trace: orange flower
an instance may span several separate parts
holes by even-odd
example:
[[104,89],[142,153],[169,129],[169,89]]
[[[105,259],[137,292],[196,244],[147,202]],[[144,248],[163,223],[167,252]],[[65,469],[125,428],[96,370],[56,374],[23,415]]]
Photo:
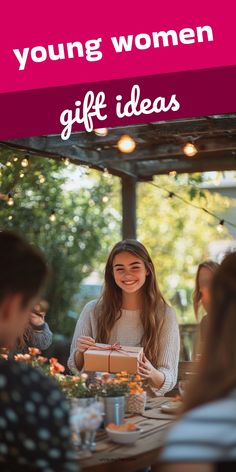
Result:
[[53,375],[64,372],[65,371],[65,367],[58,362],[57,363],[57,359],[55,363],[55,360],[55,358],[52,358],[53,359],[54,359],[53,363],[52,361],[51,363],[51,359],[50,360],[51,365],[50,366],[50,371],[51,375]]
[[52,364],[58,363],[58,359],[53,357],[52,358],[51,357],[49,361],[51,365]]
[[34,356],[42,354],[41,353],[41,351],[37,348],[33,347],[29,347],[28,350],[30,355]]
[[15,360],[18,361],[29,361],[31,360],[31,356],[28,354],[16,354],[14,357]]
[[38,356],[37,359],[38,362],[43,364],[44,363],[45,363],[49,360],[47,358],[42,356]]
[[0,357],[6,360],[8,360],[8,355],[6,354],[1,354]]
[[140,381],[143,379],[141,377],[138,373],[135,377],[135,380],[139,382]]
[[80,381],[80,377],[76,376],[73,376],[71,380],[72,380],[73,383],[75,383],[79,381]]

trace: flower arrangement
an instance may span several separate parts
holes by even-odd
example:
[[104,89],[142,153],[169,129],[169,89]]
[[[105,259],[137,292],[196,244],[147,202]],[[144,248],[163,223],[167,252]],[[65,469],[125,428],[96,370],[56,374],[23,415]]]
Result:
[[[139,398],[146,395],[143,385],[143,381],[140,375],[132,375],[125,372],[118,373],[114,375],[108,373],[104,373],[97,377],[93,383],[89,383],[89,376],[85,373],[76,376],[64,375],[65,367],[58,362],[58,359],[53,357],[49,359],[41,355],[41,350],[31,347],[28,349],[28,353],[22,354],[15,354],[14,359],[18,362],[25,362],[36,368],[38,368],[46,374],[54,378],[58,383],[63,392],[67,398],[80,398],[103,397],[113,397],[124,396],[128,398],[128,401],[135,396]],[[1,350],[0,354],[0,358],[7,360],[8,358],[8,354],[7,350]]]
[[142,385],[143,382],[140,375],[131,375],[126,372],[122,372],[112,375],[104,372],[101,376],[96,378],[96,385],[99,396],[109,397],[124,396],[128,396],[134,393],[140,393],[144,392]]
[[64,366],[59,363],[57,358],[53,357],[49,359],[41,355],[41,351],[37,348],[28,347],[28,353],[22,354],[15,354],[14,359],[18,362],[26,362],[33,366],[34,367],[40,368],[45,374],[53,376],[53,377],[64,372],[65,370]]
[[64,394],[69,398],[89,398],[97,396],[97,388],[92,385],[93,384],[88,384],[88,374],[83,373],[78,376],[62,375],[57,378],[60,386]]

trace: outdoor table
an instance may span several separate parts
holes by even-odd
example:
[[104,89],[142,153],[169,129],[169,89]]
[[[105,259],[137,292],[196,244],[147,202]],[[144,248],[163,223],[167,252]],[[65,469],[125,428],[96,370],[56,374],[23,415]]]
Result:
[[163,403],[170,401],[170,398],[164,397],[156,397],[148,400],[147,405],[148,408],[143,415],[126,415],[126,420],[133,422],[144,430],[139,439],[134,445],[120,445],[113,442],[108,438],[105,430],[99,430],[97,434],[97,447],[95,452],[88,452],[85,457],[80,458],[79,463],[82,471],[93,472],[121,472],[122,470],[126,472],[133,472],[148,466],[156,461],[163,443],[163,438],[167,430],[171,425],[175,417],[170,414],[166,414],[161,412],[160,408]]

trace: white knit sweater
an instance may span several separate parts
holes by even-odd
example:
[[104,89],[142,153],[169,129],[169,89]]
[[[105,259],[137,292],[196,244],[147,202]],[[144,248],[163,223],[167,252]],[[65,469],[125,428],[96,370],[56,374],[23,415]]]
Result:
[[[175,311],[166,304],[163,324],[160,330],[158,341],[159,345],[159,355],[157,364],[155,367],[164,374],[165,378],[164,383],[160,389],[154,388],[150,386],[150,394],[155,395],[162,396],[173,388],[176,384],[178,371],[179,351],[179,331]],[[118,342],[123,345],[134,346],[141,346],[141,341],[143,334],[143,327],[141,322],[139,310],[122,310],[122,316],[115,324],[110,334],[109,343],[111,344]],[[77,322],[71,346],[70,355],[68,362],[68,366],[70,370],[76,372],[75,358],[76,342],[79,336],[89,336],[96,339],[97,333],[97,321],[94,308],[98,301],[94,300],[86,304]]]

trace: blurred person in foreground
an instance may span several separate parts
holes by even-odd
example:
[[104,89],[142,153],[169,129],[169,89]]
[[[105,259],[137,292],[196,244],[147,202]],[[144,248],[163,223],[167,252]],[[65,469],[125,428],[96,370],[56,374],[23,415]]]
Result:
[[[53,381],[42,374],[38,370],[23,363],[1,359],[0,365],[0,472],[11,471],[17,472],[22,470],[49,471],[57,472],[79,470],[74,461],[74,453],[71,443],[71,435],[69,425],[69,418],[68,405],[63,395]],[[47,267],[42,256],[35,248],[13,233],[2,231],[0,235],[0,259],[2,267],[0,274],[0,348],[13,349],[17,339],[24,331],[29,322],[29,316],[38,301],[47,276]]]
[[165,446],[161,455],[162,465],[158,464],[158,471],[165,472],[212,472],[218,470],[236,470],[236,344],[235,340],[236,332],[236,251],[225,257],[222,263],[215,272],[212,280],[210,292],[210,304],[208,314],[207,338],[203,346],[202,354],[197,372],[189,385],[184,399],[181,417],[167,435]]

